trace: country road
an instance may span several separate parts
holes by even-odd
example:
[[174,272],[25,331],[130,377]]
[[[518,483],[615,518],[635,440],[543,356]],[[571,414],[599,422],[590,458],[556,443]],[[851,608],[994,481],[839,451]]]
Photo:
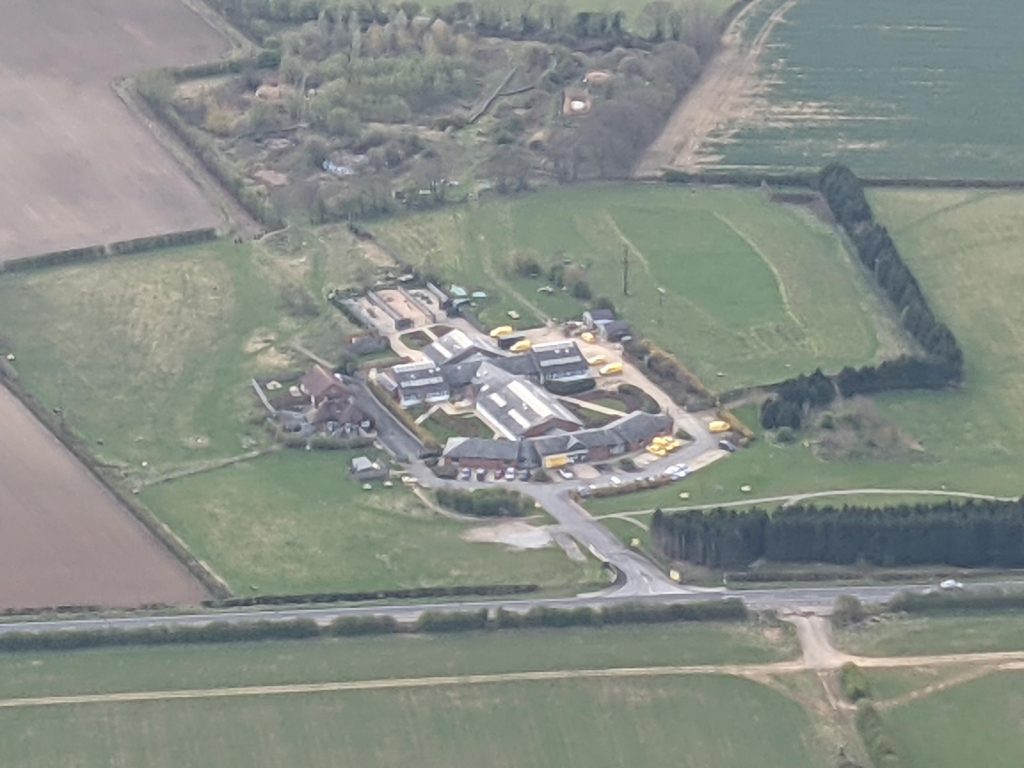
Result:
[[[586,607],[599,608],[624,604],[667,605],[737,597],[753,610],[776,610],[790,612],[828,612],[839,595],[850,595],[870,604],[884,603],[904,591],[923,593],[935,587],[930,583],[859,586],[794,587],[734,590],[722,588],[657,593],[621,594],[615,590],[573,597],[517,598],[391,605],[386,604],[253,609],[230,609],[203,613],[158,615],[135,615],[111,617],[18,620],[0,623],[0,634],[48,632],[58,630],[101,631],[180,626],[205,626],[215,622],[242,624],[258,621],[283,621],[305,619],[325,625],[340,617],[363,616],[390,616],[401,622],[414,622],[423,612],[496,611],[500,609],[522,613],[539,606],[563,609]],[[973,582],[968,589],[1005,588],[1024,589],[1024,581]]]

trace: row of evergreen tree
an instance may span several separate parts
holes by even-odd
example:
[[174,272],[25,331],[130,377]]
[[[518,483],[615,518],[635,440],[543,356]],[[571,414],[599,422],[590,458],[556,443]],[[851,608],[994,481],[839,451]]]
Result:
[[877,508],[797,505],[772,512],[758,508],[746,512],[720,508],[708,512],[694,511],[667,514],[658,509],[653,516],[651,531],[656,545],[666,556],[716,568],[742,568],[757,560],[843,564],[867,563],[886,567],[937,564],[965,567],[1024,567],[1024,499],[1012,502],[975,500],[962,504],[947,502]]
[[769,429],[784,427],[799,429],[807,409],[814,407],[824,407],[833,402],[836,396],[836,387],[832,380],[818,368],[809,376],[803,375],[787,380],[777,387],[776,394],[762,405],[760,420],[763,427]]
[[[836,220],[850,238],[859,259],[896,310],[902,326],[924,351],[924,356],[904,355],[880,364],[858,368],[846,367],[829,382],[832,396],[825,398],[826,388],[822,379],[829,379],[819,370],[811,377],[803,376],[791,379],[776,387],[776,394],[762,405],[761,424],[768,429],[783,427],[798,429],[808,408],[830,403],[836,388],[845,397],[901,389],[941,389],[961,382],[963,374],[963,353],[952,331],[935,317],[917,280],[905,263],[886,228],[876,222],[861,182],[849,168],[840,164],[831,164],[821,171],[817,186]],[[821,396],[822,402],[815,402],[815,395]]]
[[897,388],[939,388],[959,383],[963,372],[963,353],[951,330],[935,317],[917,280],[905,263],[886,228],[876,222],[860,181],[847,166],[832,163],[821,172],[818,185],[835,218],[853,243],[859,260],[870,272],[897,312],[903,327],[925,352],[925,359],[904,357],[879,366],[844,370],[837,379],[841,391],[847,395]]

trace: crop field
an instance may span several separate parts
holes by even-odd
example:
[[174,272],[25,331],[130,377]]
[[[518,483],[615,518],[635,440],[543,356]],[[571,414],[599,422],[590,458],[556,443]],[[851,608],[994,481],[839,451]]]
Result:
[[33,0],[9,0],[4,3],[0,40],[0,160],[6,180],[0,191],[0,259],[218,224],[220,217],[167,152],[117,98],[110,85],[118,77],[154,67],[216,59],[228,49],[225,40],[179,0],[59,0],[42,4]]
[[[783,693],[745,679],[714,674],[638,676],[630,673],[598,679],[575,678],[574,670],[771,661],[792,656],[791,638],[770,637],[754,625],[698,625],[540,630],[212,646],[114,649],[65,654],[0,655],[0,736],[5,746],[5,764],[18,768],[109,765],[112,759],[127,765],[177,766],[380,765],[618,766],[632,760],[650,766],[760,766],[765,764],[812,768],[827,765],[826,749],[807,710]],[[154,693],[152,701],[20,707],[9,700],[19,697],[122,693]],[[460,675],[550,671],[551,679],[530,681],[510,679],[467,684]],[[302,685],[362,680],[347,691],[314,691]],[[415,677],[449,676],[446,684],[416,685]],[[197,690],[193,698],[174,700],[158,693]],[[301,686],[287,695],[265,687],[284,684]],[[249,689],[239,696],[217,697],[227,687]]]
[[141,493],[142,501],[173,528],[199,557],[207,561],[238,592],[285,594],[467,584],[537,584],[547,588],[604,584],[606,580],[596,562],[574,563],[557,546],[535,551],[513,551],[503,545],[467,542],[461,537],[474,526],[441,517],[401,486],[365,491],[348,477],[347,466],[352,453],[288,451],[148,488]]
[[[707,677],[502,684],[341,693],[320,693],[238,699],[91,705],[0,712],[0,732],[6,731],[5,762],[13,768],[110,765],[111,755],[125,764],[154,766],[276,766],[288,763],[315,766],[370,764],[377,766],[524,766],[617,766],[638,758],[647,766],[681,766],[685,768],[724,765],[746,768],[768,764],[807,768],[822,764],[808,715],[795,703],[769,688],[737,678]],[[629,717],[621,717],[617,702],[629,701]],[[60,738],[39,738],[40,733],[60,733]]]
[[884,716],[892,728],[897,749],[907,768],[959,768],[970,764],[989,768],[1018,768],[1024,761],[1024,729],[1020,728],[1024,706],[1024,675],[1019,671],[998,671],[981,678],[945,689],[887,711]]
[[[594,502],[593,507],[604,512],[740,500],[740,485],[752,485],[751,497],[854,488],[944,489],[1016,496],[1022,492],[1018,458],[1024,450],[1024,363],[1018,351],[1023,347],[1024,312],[1018,298],[1024,287],[1016,244],[1024,240],[1024,194],[971,191],[930,191],[890,190],[873,192],[871,200],[879,220],[888,227],[939,317],[950,325],[965,351],[966,383],[960,391],[892,393],[876,397],[880,415],[920,448],[881,460],[870,456],[840,461],[822,461],[805,445],[780,446],[761,440],[748,449],[717,463],[670,489]],[[679,491],[691,491],[691,498],[683,502],[676,497]]]
[[[896,178],[1024,178],[1024,141],[1018,128],[1022,115],[1019,100],[1005,97],[1016,90],[1023,71],[1016,33],[1024,19],[1024,7],[1015,0],[996,0],[967,4],[958,0],[894,3],[884,0],[799,0],[785,12],[785,20],[774,28],[761,55],[753,83],[741,84],[740,106],[700,149],[698,164],[717,168],[770,169],[818,168],[834,158],[847,163],[860,175]],[[779,0],[765,0],[772,8],[786,5]]]
[[800,654],[793,634],[753,624],[699,622],[590,628],[529,629],[479,632],[351,637],[308,641],[266,641],[195,646],[123,647],[67,653],[0,653],[0,698],[116,693],[143,690],[165,690],[314,683],[325,681],[359,681],[394,678],[682,665],[752,664],[791,660]]
[[[584,306],[564,292],[538,293],[549,284],[546,272],[554,265],[570,264],[581,270],[594,295],[609,297],[640,333],[673,352],[715,390],[776,381],[822,365],[827,371],[889,357],[898,347],[897,337],[878,305],[835,233],[805,209],[774,204],[758,191],[639,185],[608,185],[546,191],[524,197],[385,221],[373,228],[382,242],[404,259],[493,295],[481,304],[481,319],[490,324],[507,323],[506,310],[513,309],[524,315],[523,323],[536,322],[536,316],[578,317]],[[546,273],[536,280],[517,276],[513,267],[516,260],[535,260]],[[623,254],[628,249],[629,295],[623,296]]]
[[130,606],[158,603],[194,603],[206,597],[205,591],[186,569],[140,524],[4,386],[0,384],[0,420],[3,424],[3,438],[0,442],[0,526],[0,609],[79,605]]
[[846,651],[857,655],[878,656],[900,656],[929,654],[974,653],[1024,650],[1024,613],[1010,611],[997,613],[974,613],[962,615],[903,616],[859,627],[842,630],[836,633],[837,643]]

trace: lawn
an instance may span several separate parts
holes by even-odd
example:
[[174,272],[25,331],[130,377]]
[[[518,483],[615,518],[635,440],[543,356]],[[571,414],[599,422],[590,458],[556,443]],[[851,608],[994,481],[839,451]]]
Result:
[[[593,502],[591,508],[600,512],[741,500],[740,485],[752,485],[752,497],[855,488],[946,489],[1014,496],[1022,493],[1018,458],[1024,451],[1024,360],[1018,352],[1024,347],[1024,307],[1018,299],[1024,289],[1017,245],[1024,240],[1024,194],[965,191],[875,191],[870,199],[880,221],[888,227],[938,315],[954,330],[966,354],[966,386],[955,392],[915,392],[887,394],[875,398],[882,416],[922,446],[924,452],[883,460],[822,461],[804,445],[778,446],[763,440],[667,489]],[[676,497],[680,489],[692,492],[686,503]]]
[[534,551],[509,551],[503,545],[465,542],[460,536],[472,526],[441,517],[401,486],[364,491],[347,476],[348,452],[285,451],[248,462],[150,487],[142,492],[141,499],[237,592],[292,594],[326,591],[352,591],[429,586],[524,583],[550,588],[573,589],[605,581],[595,562],[574,563],[557,547]]
[[702,150],[705,162],[719,168],[817,168],[833,159],[849,163],[860,175],[892,178],[1009,179],[1024,177],[1024,141],[1018,128],[1023,114],[1020,100],[1005,97],[1015,91],[1024,69],[1018,50],[1018,31],[1024,19],[1024,6],[1015,0],[992,0],[970,4],[957,0],[894,3],[889,0],[819,0],[795,3],[774,31],[760,61],[761,84],[748,90],[758,96],[747,103],[743,118],[723,125]]
[[[548,281],[515,276],[512,264],[516,258],[534,258],[545,270],[567,261],[582,268],[594,294],[609,297],[640,334],[671,350],[717,391],[775,381],[822,365],[827,371],[880,359],[898,350],[897,337],[869,288],[834,231],[802,209],[771,203],[760,191],[744,189],[699,189],[660,185],[598,185],[555,190],[384,221],[373,228],[382,242],[410,263],[426,267],[468,287],[485,289],[494,297],[481,303],[481,317],[488,325],[504,324],[507,308],[521,311],[527,324],[540,314],[562,319],[579,316],[584,306],[564,293],[538,294]],[[628,248],[629,296],[623,296],[623,254]]]
[[1024,613],[1008,612],[1004,613],[930,616],[926,617],[910,616],[895,617],[881,622],[835,632],[837,644],[850,653],[871,656],[896,656],[1024,650]]
[[230,456],[265,444],[268,438],[258,419],[257,403],[249,387],[250,378],[300,370],[311,364],[291,349],[296,342],[335,359],[352,325],[322,299],[324,285],[353,277],[357,264],[342,253],[343,238],[329,256],[298,231],[274,236],[258,244],[235,245],[226,241],[135,257],[0,277],[0,327],[17,354],[16,368],[25,386],[51,407],[63,409],[67,423],[91,443],[101,460],[144,478]]
[[907,768],[960,768],[964,766],[983,766],[987,768],[1017,768],[1024,763],[1024,729],[1020,726],[1024,707],[1024,675],[1020,672],[1001,671],[930,695],[886,712],[884,716],[891,727],[898,752]]
[[122,704],[97,704],[0,712],[0,733],[4,734],[5,765],[15,768],[128,765],[165,766],[332,766],[343,765],[468,767],[473,766],[619,766],[633,762],[651,767],[702,768],[711,765],[752,768],[768,765],[809,768],[825,765],[825,750],[820,746],[808,714],[797,703],[769,688],[737,677],[709,676],[640,679],[574,680],[405,689]]
[[448,634],[423,634],[298,641],[273,641],[216,645],[112,648],[70,653],[0,653],[0,697],[39,696],[316,682],[554,670],[771,662],[797,658],[799,651],[792,635],[752,624],[703,622],[639,626],[510,630]]

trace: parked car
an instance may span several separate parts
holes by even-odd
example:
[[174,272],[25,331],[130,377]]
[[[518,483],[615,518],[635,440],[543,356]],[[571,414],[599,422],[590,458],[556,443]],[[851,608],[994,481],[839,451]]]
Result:
[[734,453],[738,450],[735,444],[728,440],[719,440],[718,447],[721,449],[726,451],[730,453]]
[[964,589],[964,584],[958,580],[952,578],[941,581],[939,585],[940,589],[947,591],[956,591]]
[[610,483],[614,486],[619,486],[622,484],[622,480],[618,477],[613,475],[610,479]]
[[559,476],[566,480],[572,479],[576,476],[570,469],[562,467],[558,469]]
[[524,469],[520,471],[518,476],[521,481],[528,481],[531,479],[531,475],[530,470]]
[[487,474],[485,468],[478,468],[476,471],[476,477],[478,481],[485,481]]
[[504,471],[500,468],[496,468],[493,473],[494,480],[501,480],[504,475]]
[[507,467],[504,473],[504,477],[506,481],[511,481],[516,479],[516,472],[513,467]]
[[472,474],[472,470],[467,467],[461,469],[460,474],[460,478],[463,480],[467,480],[471,479]]

